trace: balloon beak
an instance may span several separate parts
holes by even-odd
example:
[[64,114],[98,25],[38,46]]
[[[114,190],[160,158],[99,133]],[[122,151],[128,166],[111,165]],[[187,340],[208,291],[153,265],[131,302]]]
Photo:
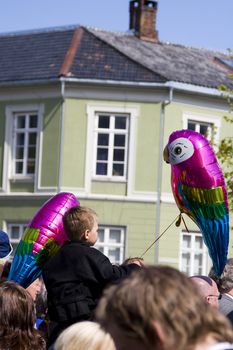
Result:
[[170,163],[169,160],[169,152],[168,147],[167,145],[164,149],[163,154],[164,161],[169,164]]

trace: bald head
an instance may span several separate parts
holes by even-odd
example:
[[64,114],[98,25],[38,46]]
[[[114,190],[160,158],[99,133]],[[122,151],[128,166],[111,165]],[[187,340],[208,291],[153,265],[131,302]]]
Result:
[[219,292],[217,286],[217,285],[214,280],[207,276],[203,276],[202,275],[198,276],[193,276],[189,278],[197,285],[197,286],[199,290],[201,295],[202,295],[206,302],[213,306],[218,308],[218,302]]

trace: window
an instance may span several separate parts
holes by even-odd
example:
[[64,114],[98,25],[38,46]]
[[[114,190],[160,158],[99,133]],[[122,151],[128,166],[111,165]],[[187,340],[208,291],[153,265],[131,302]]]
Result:
[[34,113],[14,113],[13,130],[14,130],[13,145],[13,164],[12,175],[15,176],[21,175],[22,176],[28,176],[35,174],[36,153],[38,132],[38,115]]
[[113,227],[99,226],[98,234],[99,236],[98,240],[95,246],[95,247],[108,257],[112,263],[122,263],[124,259],[124,255],[125,235],[125,228],[121,227]]
[[208,262],[208,255],[206,246],[204,244],[203,238],[200,232],[182,232],[181,238],[180,249],[180,270],[184,272],[189,276],[196,275],[203,275],[207,274]]
[[95,154],[94,171],[94,175],[100,177],[117,178],[126,179],[127,171],[128,140],[129,128],[129,116],[121,114],[112,114],[96,113],[95,118]]
[[13,250],[13,254],[15,253],[18,243],[19,243],[22,236],[24,232],[27,227],[28,226],[24,223],[8,223],[7,226],[7,232],[9,236],[11,244],[12,244]]
[[187,129],[192,130],[193,130],[200,133],[206,137],[210,140],[213,134],[213,124],[210,123],[191,120],[188,120],[188,122]]
[[187,129],[196,131],[205,136],[209,141],[211,140],[214,145],[217,145],[219,141],[219,134],[221,126],[221,117],[214,115],[207,115],[197,114],[186,112],[183,115],[183,129]]
[[23,181],[34,182],[35,188],[37,188],[40,176],[40,161],[39,154],[42,130],[42,121],[44,110],[44,104],[20,104],[18,105],[8,105],[5,110],[6,118],[5,143],[4,144],[4,161],[3,184],[3,189],[7,192],[11,191],[11,181]]

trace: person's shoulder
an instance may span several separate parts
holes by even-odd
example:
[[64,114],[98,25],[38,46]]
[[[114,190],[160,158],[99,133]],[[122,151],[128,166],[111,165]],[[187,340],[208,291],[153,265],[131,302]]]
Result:
[[90,255],[102,258],[104,258],[108,259],[107,256],[104,255],[101,251],[94,247],[89,246],[90,250],[89,251]]
[[219,301],[219,305],[220,309],[223,307],[227,307],[231,309],[233,309],[233,298],[229,296],[226,294],[222,294],[221,299]]
[[209,347],[207,350],[232,350],[233,348],[233,344],[227,343],[228,342],[224,342],[222,343],[218,343]]

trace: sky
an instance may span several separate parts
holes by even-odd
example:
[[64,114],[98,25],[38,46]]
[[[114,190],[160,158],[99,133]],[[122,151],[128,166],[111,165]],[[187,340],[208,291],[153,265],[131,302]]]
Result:
[[[0,0],[0,33],[16,32],[24,30],[31,30],[73,25],[83,25],[112,31],[125,32],[129,29],[129,0],[38,0]],[[159,40],[161,41],[202,48],[206,48],[225,52],[229,49],[233,50],[233,0],[158,0],[158,8],[156,28],[159,33]]]

